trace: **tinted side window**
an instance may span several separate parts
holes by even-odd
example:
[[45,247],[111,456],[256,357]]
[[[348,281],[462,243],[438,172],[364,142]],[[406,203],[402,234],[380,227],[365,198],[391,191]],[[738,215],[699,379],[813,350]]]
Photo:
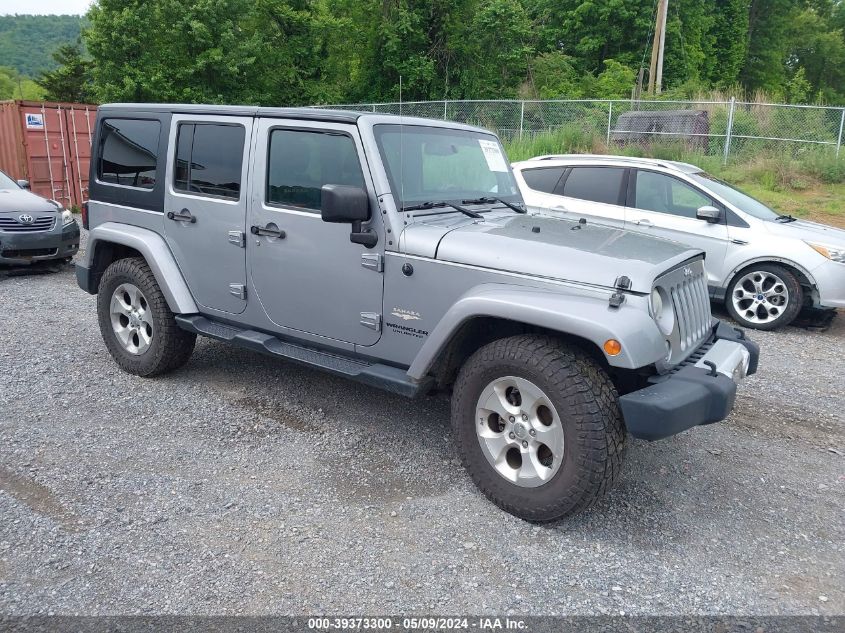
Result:
[[97,179],[104,183],[150,189],[155,187],[157,155],[161,125],[159,121],[110,118],[103,121],[101,129],[99,147],[99,160],[97,166]]
[[691,186],[673,177],[659,173],[647,171],[637,171],[635,195],[635,208],[691,218],[696,218],[697,209],[702,206],[714,204],[710,198]]
[[523,170],[522,175],[528,187],[533,190],[546,193],[553,193],[564,170],[564,167],[552,167],[548,168],[539,168]]
[[194,194],[232,199],[238,199],[240,191],[245,132],[243,126],[237,125],[194,123],[180,124],[178,129],[174,189]]
[[621,187],[625,170],[621,168],[603,167],[577,167],[572,169],[565,182],[564,186],[563,195],[584,200],[615,205],[619,203]]
[[349,185],[364,188],[364,181],[355,144],[350,136],[337,132],[321,132],[277,129],[270,132],[266,197],[268,203],[319,211],[321,207],[321,188],[327,184]]

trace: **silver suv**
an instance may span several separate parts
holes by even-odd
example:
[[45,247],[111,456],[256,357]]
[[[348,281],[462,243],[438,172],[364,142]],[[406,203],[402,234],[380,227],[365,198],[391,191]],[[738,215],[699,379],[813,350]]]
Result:
[[516,176],[528,206],[575,219],[580,218],[678,241],[706,251],[709,295],[725,304],[732,317],[745,327],[769,330],[790,324],[804,305],[819,308],[845,308],[845,231],[779,214],[747,194],[687,163],[618,156],[586,155],[553,155],[534,158],[514,165]]
[[211,106],[109,105],[99,109],[93,148],[90,201],[83,218],[90,233],[85,260],[77,266],[79,286],[97,296],[98,319],[104,341],[120,369],[144,377],[172,371],[188,362],[198,334],[323,370],[413,398],[441,388],[452,391],[452,438],[472,478],[492,501],[515,515],[538,522],[556,519],[589,506],[618,477],[627,433],[651,440],[724,419],[733,407],[737,381],[756,370],[759,349],[740,332],[710,317],[701,251],[618,229],[527,212],[498,138],[483,129],[439,121],[325,110]]

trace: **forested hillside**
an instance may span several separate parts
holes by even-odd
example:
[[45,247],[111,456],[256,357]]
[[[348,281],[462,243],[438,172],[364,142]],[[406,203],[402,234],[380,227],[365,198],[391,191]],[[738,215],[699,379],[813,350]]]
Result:
[[61,16],[55,15],[42,16],[20,15],[4,16],[0,15],[0,66],[8,67],[25,76],[34,77],[41,71],[54,68],[55,63],[51,55],[60,45],[70,42],[74,42],[79,38],[84,22],[83,17],[66,15]]
[[[66,49],[56,56],[69,66],[39,80],[49,95],[82,95],[96,100],[183,101],[300,104],[398,100],[401,75],[405,99],[453,99],[627,97],[642,66],[648,66],[657,0],[201,0],[97,0],[87,17],[90,27],[84,38],[85,52]],[[685,98],[715,89],[734,94],[764,92],[770,98],[788,102],[845,103],[845,0],[669,0],[663,85],[668,96]],[[54,65],[49,55],[61,44],[73,43],[83,22],[80,18],[65,16],[0,17],[0,66],[10,66],[32,77]]]

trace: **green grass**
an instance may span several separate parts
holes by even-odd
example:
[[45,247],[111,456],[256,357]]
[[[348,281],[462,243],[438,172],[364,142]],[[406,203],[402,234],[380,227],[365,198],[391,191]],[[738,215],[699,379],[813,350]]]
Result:
[[727,165],[723,164],[722,156],[691,151],[682,143],[669,143],[645,147],[637,146],[608,148],[603,137],[575,127],[567,127],[555,132],[506,141],[504,145],[512,161],[524,160],[537,155],[561,153],[611,153],[680,161],[690,163],[740,188],[779,212],[845,228],[845,151],[838,160],[829,149],[785,151],[781,148],[743,148],[739,154],[731,157]]

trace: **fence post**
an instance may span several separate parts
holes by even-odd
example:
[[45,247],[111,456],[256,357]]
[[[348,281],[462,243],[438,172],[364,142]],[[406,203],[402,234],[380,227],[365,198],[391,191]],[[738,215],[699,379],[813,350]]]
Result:
[[448,100],[444,99],[444,112],[443,117],[445,121],[448,117],[447,116],[447,110]]
[[[523,136],[524,120],[525,101],[523,99],[521,102],[520,118],[519,127],[519,137],[521,140]],[[841,129],[840,131],[840,137],[841,135]]]
[[727,164],[730,149],[735,103],[735,98],[731,96],[726,132],[724,154],[724,164]]
[[836,158],[840,157],[839,156],[840,150],[842,144],[843,134],[843,127],[845,127],[845,108],[843,108],[841,117],[840,122],[837,144],[836,149]]
[[610,147],[611,137],[612,115],[612,109],[613,101],[608,101],[609,109],[608,118],[607,131],[606,144],[608,148]]

